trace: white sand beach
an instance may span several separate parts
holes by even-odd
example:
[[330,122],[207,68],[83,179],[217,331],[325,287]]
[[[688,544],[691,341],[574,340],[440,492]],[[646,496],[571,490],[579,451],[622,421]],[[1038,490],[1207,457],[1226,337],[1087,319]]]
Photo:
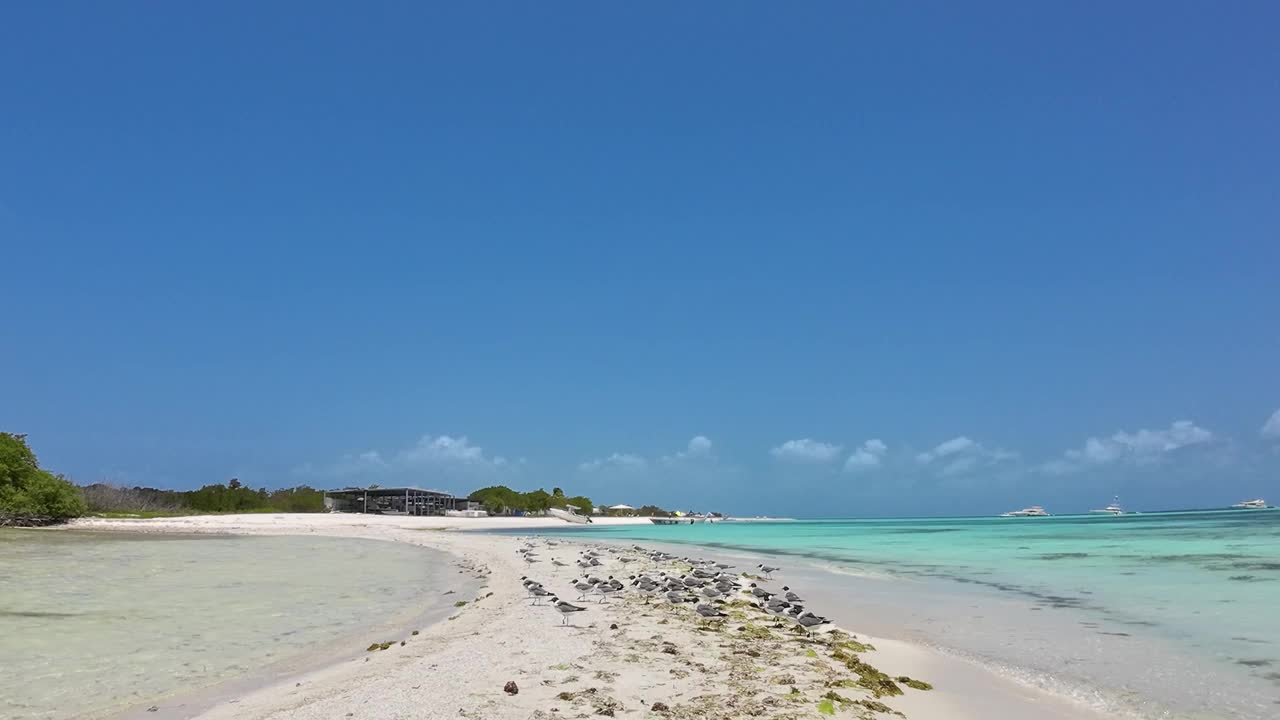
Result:
[[[161,533],[315,534],[411,543],[445,551],[453,557],[459,573],[480,583],[478,592],[447,619],[402,636],[370,639],[392,643],[384,651],[353,647],[337,660],[284,676],[249,677],[133,710],[124,717],[234,719],[339,718],[536,718],[610,716],[690,718],[819,718],[829,713],[867,718],[897,711],[914,720],[1101,718],[1090,708],[1019,683],[976,664],[909,643],[861,635],[855,626],[813,640],[753,608],[734,607],[725,622],[702,621],[689,606],[650,601],[629,590],[602,603],[589,598],[564,627],[560,615],[544,603],[532,605],[519,581],[526,573],[575,604],[577,567],[553,568],[553,556],[571,563],[584,547],[577,541],[532,539],[543,561],[528,566],[516,552],[526,541],[518,536],[455,532],[460,529],[518,529],[562,525],[560,520],[516,518],[423,518],[399,516],[254,514],[139,520],[88,519],[74,522],[74,528]],[[851,664],[860,661],[894,678],[905,676],[932,684],[931,691],[902,687],[903,695],[873,697]],[[632,551],[629,563],[607,551],[594,574],[619,576],[667,569]],[[600,523],[648,522],[643,519],[604,519]],[[503,690],[509,681],[519,689],[514,695]],[[777,590],[781,579],[759,584]]]

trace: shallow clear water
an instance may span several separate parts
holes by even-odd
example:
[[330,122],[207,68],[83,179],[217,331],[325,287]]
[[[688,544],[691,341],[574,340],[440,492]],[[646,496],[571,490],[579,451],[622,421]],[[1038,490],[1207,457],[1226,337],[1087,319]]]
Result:
[[1029,682],[1073,695],[1096,706],[1146,717],[1274,718],[1280,715],[1280,510],[1035,518],[977,518],[811,521],[663,526],[614,526],[560,532],[617,540],[650,540],[718,548],[721,554],[745,551],[762,553],[788,567],[780,576],[826,607],[841,607],[851,616],[835,618],[867,632],[922,641],[967,654]]
[[405,623],[437,599],[446,556],[408,544],[337,538],[178,536],[10,530],[0,532],[0,707],[4,718],[57,719],[105,713],[207,685],[325,646],[340,637],[368,635],[394,617]]

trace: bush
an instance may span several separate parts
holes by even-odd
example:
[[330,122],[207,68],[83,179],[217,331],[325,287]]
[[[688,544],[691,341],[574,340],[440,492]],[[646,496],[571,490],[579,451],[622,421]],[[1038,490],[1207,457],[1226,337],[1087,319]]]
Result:
[[36,456],[26,443],[25,435],[6,433],[0,433],[0,515],[21,519],[39,519],[60,520],[83,515],[86,508],[84,500],[78,488],[63,477],[40,468]]
[[96,483],[81,488],[89,512],[102,513],[177,513],[183,509],[182,493],[152,488],[135,487],[131,488],[102,483]]
[[526,493],[516,491],[506,486],[491,486],[476,490],[469,495],[470,500],[481,503],[487,511],[493,514],[501,514],[511,511],[532,512],[539,513],[553,507],[561,508],[571,506],[580,512],[589,514],[593,506],[588,498],[581,496],[566,498],[561,488],[554,488],[550,495],[542,488]]

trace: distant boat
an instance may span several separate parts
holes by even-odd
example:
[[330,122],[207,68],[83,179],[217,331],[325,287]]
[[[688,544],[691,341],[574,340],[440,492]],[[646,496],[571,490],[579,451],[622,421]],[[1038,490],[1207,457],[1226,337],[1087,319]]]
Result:
[[1096,509],[1089,511],[1092,513],[1115,515],[1123,515],[1125,512],[1119,503],[1118,497],[1115,497],[1112,503],[1102,509]]
[[570,523],[583,524],[590,523],[591,519],[587,516],[581,515],[567,508],[563,509],[559,508],[552,508],[546,511],[550,515]]
[[1233,505],[1230,507],[1237,509],[1266,509],[1269,507],[1263,499],[1255,499],[1244,501]]
[[1032,506],[1021,510],[1003,513],[1000,517],[1048,517],[1051,515],[1040,506]]

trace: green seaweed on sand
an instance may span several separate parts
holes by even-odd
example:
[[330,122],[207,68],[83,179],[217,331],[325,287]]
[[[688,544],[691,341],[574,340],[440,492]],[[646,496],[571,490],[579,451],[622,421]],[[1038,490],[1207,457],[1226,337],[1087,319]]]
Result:
[[850,652],[857,653],[876,650],[874,646],[866,643],[859,642],[843,631],[838,629],[834,629],[827,634],[827,644],[834,649],[839,649]]
[[468,602],[464,600],[459,600],[454,603],[454,607],[462,607],[468,604]]
[[858,685],[870,691],[874,697],[879,698],[885,696],[896,696],[904,694],[902,690],[891,677],[878,669],[864,662],[856,656],[846,662],[846,666],[859,675]]
[[815,659],[819,657],[816,651],[811,648],[805,648],[805,655],[810,658],[814,658]]
[[822,700],[817,703],[817,710],[820,714],[827,715],[835,715],[835,707],[833,702],[827,698]]
[[863,699],[855,702],[854,704],[861,706],[873,712],[879,713],[890,714],[905,718],[904,714],[879,701]]
[[394,644],[394,641],[388,641],[384,642],[371,644],[366,650],[368,652],[387,650]]
[[843,709],[851,707],[860,707],[874,713],[892,714],[901,717],[905,717],[902,713],[879,701],[866,699],[855,700],[841,695],[833,691],[829,691],[821,696],[822,701],[828,702]]
[[932,685],[924,681],[913,679],[907,676],[900,676],[896,678],[897,682],[917,690],[927,691],[933,689]]
[[774,638],[773,633],[767,628],[750,623],[745,623],[738,631],[745,637],[753,639],[765,640]]

